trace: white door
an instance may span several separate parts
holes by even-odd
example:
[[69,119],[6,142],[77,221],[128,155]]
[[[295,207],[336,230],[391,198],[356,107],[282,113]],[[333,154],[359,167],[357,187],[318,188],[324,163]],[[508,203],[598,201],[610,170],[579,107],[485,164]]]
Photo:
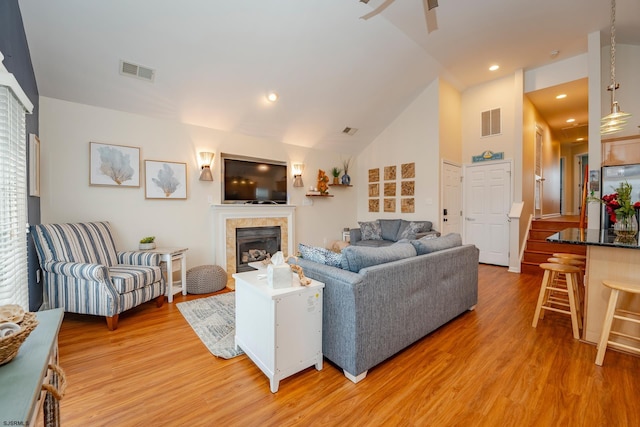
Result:
[[457,233],[462,234],[461,224],[462,206],[461,169],[459,165],[452,164],[447,162],[443,162],[442,173],[442,213],[441,234],[445,235],[449,233]]
[[490,162],[465,166],[464,183],[464,227],[465,243],[475,244],[480,250],[479,261],[482,263],[509,266],[509,231],[508,214],[511,204],[511,162]]

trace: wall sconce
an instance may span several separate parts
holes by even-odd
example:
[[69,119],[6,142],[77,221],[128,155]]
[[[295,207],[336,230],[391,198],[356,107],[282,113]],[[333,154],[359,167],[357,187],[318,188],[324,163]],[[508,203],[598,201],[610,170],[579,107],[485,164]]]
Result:
[[201,167],[201,171],[199,179],[201,181],[213,181],[213,176],[211,170],[211,165],[214,157],[214,153],[210,152],[200,152],[199,154]]
[[294,164],[292,165],[293,169],[294,179],[293,186],[296,187],[302,187],[305,185],[304,184],[302,180],[302,173],[304,169],[304,164]]

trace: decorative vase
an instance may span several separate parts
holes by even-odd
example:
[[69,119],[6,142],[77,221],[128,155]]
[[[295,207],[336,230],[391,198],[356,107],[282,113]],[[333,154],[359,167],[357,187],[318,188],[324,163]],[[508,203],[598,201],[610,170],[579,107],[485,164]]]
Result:
[[341,180],[343,185],[350,185],[350,177],[349,175],[345,173],[342,177]]
[[636,236],[638,232],[638,223],[635,215],[631,215],[624,217],[618,217],[614,225],[614,232],[616,236],[614,242],[619,243],[636,243]]
[[333,178],[333,184],[335,185],[339,184],[339,177],[335,176]]
[[156,247],[156,243],[154,242],[150,243],[140,243],[139,246],[139,250],[148,250],[155,249]]

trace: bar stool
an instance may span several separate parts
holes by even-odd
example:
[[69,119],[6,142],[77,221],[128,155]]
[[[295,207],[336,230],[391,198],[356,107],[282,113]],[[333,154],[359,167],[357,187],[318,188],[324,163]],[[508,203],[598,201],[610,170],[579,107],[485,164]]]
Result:
[[[578,277],[580,270],[578,267],[565,264],[549,263],[544,263],[539,265],[544,271],[544,273],[532,326],[537,327],[538,320],[544,318],[544,314],[543,310],[548,310],[570,315],[572,325],[573,335],[575,339],[580,339],[580,334],[579,330],[582,326],[581,308],[577,302],[579,298],[577,294]],[[559,282],[559,275],[565,275]],[[562,285],[566,282],[566,287]]]
[[[640,353],[640,336],[634,336],[612,330],[612,324],[614,319],[640,324],[640,313],[617,309],[617,302],[621,291],[636,294],[640,294],[640,284],[635,284],[609,280],[603,280],[603,285],[611,289],[608,307],[605,316],[597,353],[595,364],[602,366],[606,350],[608,346],[622,349],[638,353]],[[639,346],[637,347],[614,341],[609,340],[610,335],[614,335],[639,342]]]
[[572,265],[580,268],[580,273],[582,273],[578,275],[578,279],[577,293],[579,298],[579,302],[580,306],[583,306],[584,296],[584,281],[586,262],[585,263],[586,257],[582,255],[571,254],[561,253],[554,253],[552,257],[547,260],[548,262],[553,263]]
[[565,258],[577,260],[582,261],[586,261],[586,257],[587,256],[583,255],[568,253],[554,253],[552,256],[556,258]]

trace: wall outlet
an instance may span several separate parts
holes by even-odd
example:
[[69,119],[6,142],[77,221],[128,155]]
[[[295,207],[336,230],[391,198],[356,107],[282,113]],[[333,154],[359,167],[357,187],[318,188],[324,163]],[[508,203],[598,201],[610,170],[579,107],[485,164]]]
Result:
[[302,204],[304,206],[312,206],[313,204],[313,200],[307,197],[305,197]]

